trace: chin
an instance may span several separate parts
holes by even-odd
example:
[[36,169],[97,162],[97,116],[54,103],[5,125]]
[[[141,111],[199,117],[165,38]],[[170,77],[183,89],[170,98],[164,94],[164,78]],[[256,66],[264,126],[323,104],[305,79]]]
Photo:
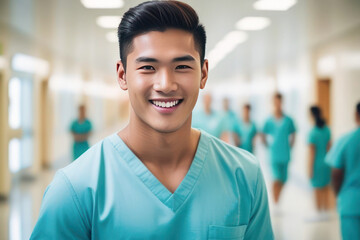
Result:
[[152,129],[160,133],[168,134],[169,133],[173,133],[177,131],[183,127],[185,125],[183,124],[175,124],[167,125],[153,124],[155,125],[150,125]]

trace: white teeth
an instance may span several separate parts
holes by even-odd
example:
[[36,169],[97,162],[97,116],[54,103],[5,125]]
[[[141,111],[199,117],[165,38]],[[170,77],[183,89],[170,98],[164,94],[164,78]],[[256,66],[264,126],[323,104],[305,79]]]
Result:
[[159,107],[168,108],[173,107],[179,103],[179,100],[174,100],[176,101],[166,102],[156,101],[152,101],[153,104]]

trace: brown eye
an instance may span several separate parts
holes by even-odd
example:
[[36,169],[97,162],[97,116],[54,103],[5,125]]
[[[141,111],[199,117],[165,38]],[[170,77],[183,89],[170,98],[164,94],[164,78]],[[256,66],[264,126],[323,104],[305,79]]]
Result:
[[149,70],[155,70],[153,66],[147,65],[145,66],[143,66],[138,69]]
[[175,68],[177,69],[189,69],[190,67],[186,65],[180,65]]

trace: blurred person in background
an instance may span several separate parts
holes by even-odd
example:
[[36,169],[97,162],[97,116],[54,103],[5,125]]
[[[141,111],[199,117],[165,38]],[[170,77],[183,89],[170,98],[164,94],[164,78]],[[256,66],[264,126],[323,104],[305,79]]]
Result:
[[253,153],[254,149],[255,135],[256,137],[257,131],[256,126],[254,122],[250,119],[251,105],[249,104],[245,104],[242,109],[242,118],[240,124],[240,130],[241,142],[240,147],[252,153]]
[[221,117],[221,122],[222,130],[221,139],[226,142],[232,145],[236,146],[240,146],[241,138],[241,134],[239,122],[240,122],[237,116],[230,108],[230,103],[228,98],[223,98],[223,111]]
[[326,157],[326,161],[332,168],[332,185],[336,195],[337,195],[337,207],[340,218],[342,239],[345,240],[349,240],[360,239],[360,101],[356,106],[355,119],[357,127],[351,132],[339,139],[333,146]]
[[266,121],[264,126],[263,131],[262,139],[264,144],[269,148],[270,152],[270,163],[274,180],[273,185],[273,194],[275,205],[275,210],[279,212],[279,208],[278,204],[282,189],[287,180],[288,174],[288,165],[291,158],[290,153],[295,141],[295,135],[296,129],[293,120],[283,112],[282,105],[283,96],[279,93],[276,93],[273,97],[274,111],[273,115],[269,117]]
[[71,127],[70,129],[73,136],[74,143],[73,144],[73,160],[75,160],[79,157],[86,151],[89,149],[89,141],[88,143],[89,136],[92,130],[92,125],[89,119],[86,118],[86,109],[85,105],[80,105],[78,108],[78,118],[72,122]]
[[59,171],[45,193],[39,218],[32,235],[31,239],[221,239],[242,239],[246,240],[261,239],[274,240],[269,211],[266,187],[259,163],[253,155],[227,144],[206,132],[191,128],[192,112],[197,100],[200,89],[205,87],[208,76],[208,62],[205,58],[206,33],[204,27],[199,22],[198,16],[192,7],[180,1],[148,1],[129,9],[123,16],[118,29],[120,59],[117,63],[118,81],[121,89],[128,92],[131,105],[129,122],[126,127],[104,139],[91,148],[73,163]]
[[195,112],[193,113],[192,122],[192,127],[196,128],[201,129],[214,136],[218,138],[220,138],[223,131],[223,126],[221,122],[221,116],[219,113],[212,109],[212,97],[211,93],[208,92],[203,95],[203,109]]
[[317,209],[321,214],[314,217],[320,220],[327,216],[323,214],[329,209],[329,185],[330,181],[331,171],[330,167],[325,163],[325,157],[327,152],[330,148],[331,142],[331,133],[322,115],[321,109],[317,106],[311,106],[310,109],[310,113],[313,120],[314,125],[310,132],[308,137],[309,155],[308,168],[308,172],[312,187],[315,189],[315,200]]

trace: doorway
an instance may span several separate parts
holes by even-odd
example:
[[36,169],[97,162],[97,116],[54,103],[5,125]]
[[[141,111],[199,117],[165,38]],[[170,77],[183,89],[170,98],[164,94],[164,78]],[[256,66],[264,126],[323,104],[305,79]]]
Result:
[[331,80],[327,78],[325,79],[318,79],[317,84],[317,101],[319,106],[322,110],[323,116],[330,127],[331,123],[331,113],[330,102]]

